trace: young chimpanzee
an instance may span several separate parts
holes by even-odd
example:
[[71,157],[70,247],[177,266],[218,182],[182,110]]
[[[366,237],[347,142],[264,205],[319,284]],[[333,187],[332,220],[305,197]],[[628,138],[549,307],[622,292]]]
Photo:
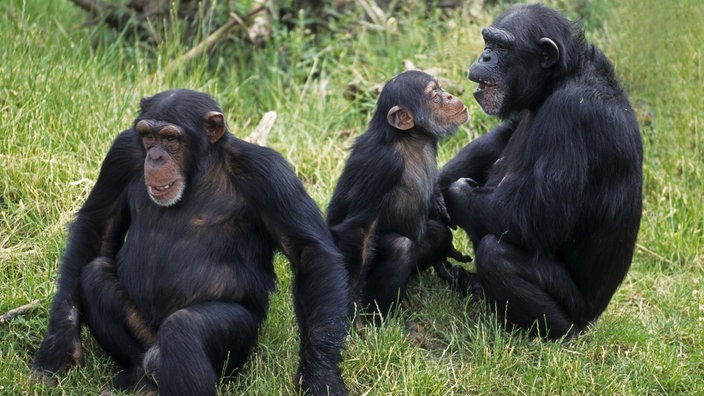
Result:
[[455,131],[459,125],[469,120],[467,109],[460,100],[445,92],[433,77],[421,71],[406,71],[390,80],[383,88],[367,131],[356,139],[327,211],[328,223],[336,243],[345,256],[351,279],[353,298],[368,312],[388,313],[393,304],[403,297],[408,281],[415,272],[439,263],[454,252],[451,233],[443,221],[448,220],[442,197],[436,187],[436,146],[439,138]]
[[469,70],[469,78],[479,84],[473,96],[487,113],[499,116],[505,123],[466,146],[441,170],[440,181],[452,220],[467,231],[475,248],[476,275],[455,268],[461,284],[487,296],[510,324],[533,329],[550,338],[573,337],[602,313],[629,269],[641,218],[642,146],[638,124],[628,99],[616,78],[611,63],[600,50],[586,43],[580,29],[555,10],[539,5],[521,5],[510,9],[482,32],[485,42],[485,49]]
[[72,226],[61,266],[57,292],[52,302],[48,332],[35,357],[32,371],[51,385],[54,376],[82,358],[80,333],[83,321],[102,348],[124,369],[112,382],[113,388],[130,391],[158,392],[162,395],[215,395],[219,376],[241,368],[256,341],[259,328],[267,313],[269,293],[275,286],[274,249],[279,248],[290,261],[294,277],[294,305],[300,329],[300,362],[296,380],[302,389],[318,395],[346,393],[338,367],[351,305],[344,259],[335,246],[318,207],[283,158],[273,150],[247,143],[228,133],[223,112],[208,95],[188,90],[171,90],[141,100],[141,112],[131,128],[118,135],[102,164],[99,178]]

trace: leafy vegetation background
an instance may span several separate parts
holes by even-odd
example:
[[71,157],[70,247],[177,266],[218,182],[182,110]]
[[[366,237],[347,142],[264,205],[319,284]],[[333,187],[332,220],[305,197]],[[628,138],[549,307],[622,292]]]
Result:
[[[474,85],[465,79],[466,68],[482,49],[480,31],[506,4],[487,6],[479,15],[470,5],[446,14],[409,2],[383,24],[364,22],[361,14],[345,14],[330,27],[313,34],[305,27],[305,14],[293,25],[275,24],[271,39],[261,49],[233,37],[209,53],[168,72],[165,67],[196,43],[180,41],[178,26],[164,33],[155,45],[146,45],[87,22],[84,13],[67,0],[32,1],[5,0],[0,5],[0,313],[38,299],[36,308],[0,326],[0,394],[98,394],[117,370],[89,335],[84,331],[85,362],[61,377],[57,388],[48,389],[28,377],[32,357],[46,331],[48,308],[69,222],[88,194],[112,139],[135,118],[140,98],[175,86],[210,92],[226,111],[230,130],[239,137],[247,136],[266,111],[275,110],[278,115],[267,144],[284,154],[321,208],[326,206],[353,139],[364,130],[375,102],[374,88],[402,70],[407,60],[457,84],[465,91],[459,95],[470,108],[472,120],[453,137],[441,143],[438,163],[443,164],[462,146],[497,123],[482,113],[470,95]],[[503,331],[494,315],[465,301],[428,272],[413,283],[402,313],[382,328],[363,327],[350,333],[341,369],[351,394],[388,395],[543,394],[692,395],[704,390],[704,201],[701,194],[704,183],[704,109],[702,53],[704,9],[697,0],[673,2],[646,1],[568,0],[547,2],[584,23],[588,39],[602,48],[613,61],[636,108],[644,139],[644,210],[637,250],[631,271],[604,314],[586,334],[570,344],[550,343]],[[223,394],[290,394],[297,360],[297,329],[291,306],[290,271],[280,255],[276,261],[280,289],[272,297],[270,315],[261,332],[260,342],[244,372],[218,387]],[[343,93],[351,82],[363,88],[353,101],[345,99]],[[459,231],[455,242],[462,251],[472,253],[466,237]],[[418,328],[424,337],[409,339],[409,327]]]

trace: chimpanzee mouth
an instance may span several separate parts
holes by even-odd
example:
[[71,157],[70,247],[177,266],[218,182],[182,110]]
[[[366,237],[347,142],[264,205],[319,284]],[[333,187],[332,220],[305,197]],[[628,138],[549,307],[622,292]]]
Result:
[[473,94],[474,98],[486,113],[490,115],[497,115],[499,114],[505,98],[505,92],[499,81],[486,80],[482,79],[473,80],[478,83],[478,84]]
[[155,184],[147,184],[147,190],[148,194],[152,200],[154,202],[158,205],[167,207],[174,204],[180,200],[185,189],[185,181],[179,178],[169,183],[157,185]]
[[[172,193],[172,190],[178,190],[181,185],[181,180],[178,179],[166,184],[160,185],[147,184],[147,187],[149,195],[154,198],[159,198],[164,197]],[[175,192],[178,193],[178,191]]]
[[175,182],[173,182],[168,184],[159,186],[147,186],[149,195],[153,198],[157,198],[157,199],[168,195],[173,186],[174,186]]
[[495,87],[497,84],[493,82],[484,80],[479,80],[475,92],[481,91]]
[[174,184],[172,183],[161,186],[151,186],[151,188],[160,192],[162,192],[168,190]]
[[469,116],[469,112],[467,107],[463,105],[462,109],[461,109],[455,113],[450,117],[454,118],[460,116],[467,117]]

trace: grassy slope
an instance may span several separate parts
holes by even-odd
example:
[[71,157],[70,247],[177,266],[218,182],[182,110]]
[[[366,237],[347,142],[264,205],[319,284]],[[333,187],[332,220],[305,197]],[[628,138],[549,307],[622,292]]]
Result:
[[[27,2],[8,0],[0,5],[0,313],[39,298],[41,307],[0,327],[0,394],[95,394],[107,383],[115,368],[86,333],[85,337],[86,363],[63,376],[58,389],[48,390],[28,380],[28,364],[46,329],[47,310],[69,221],[87,194],[111,139],[134,118],[139,98],[170,87],[187,87],[210,92],[227,111],[230,129],[239,136],[247,135],[265,111],[276,110],[279,114],[268,144],[288,158],[321,208],[326,205],[353,138],[363,130],[374,102],[371,94],[351,103],[340,95],[349,81],[380,83],[402,70],[406,58],[421,67],[442,67],[440,74],[471,90],[463,71],[481,48],[479,28],[489,22],[467,23],[466,15],[458,15],[445,22],[400,14],[401,25],[416,28],[396,34],[365,28],[330,38],[322,37],[315,47],[301,29],[279,29],[268,47],[254,51],[246,43],[228,42],[230,49],[166,75],[162,67],[181,50],[167,39],[154,53],[83,25],[84,15],[65,1]],[[701,194],[704,176],[701,42],[704,38],[703,11],[696,0],[680,2],[666,10],[655,1],[626,0],[616,7],[606,0],[595,0],[585,10],[588,36],[612,58],[636,104],[645,142],[645,209],[637,252],[631,272],[594,329],[569,346],[541,342],[500,330],[495,318],[480,307],[470,306],[430,275],[414,281],[406,311],[383,329],[364,328],[350,336],[343,369],[347,385],[354,394],[691,394],[704,388],[704,332],[703,205]],[[290,274],[283,259],[278,259],[280,291],[273,296],[270,315],[245,374],[222,386],[224,394],[288,394],[297,359],[297,334],[290,301]],[[440,147],[440,163],[445,161],[464,144],[496,122],[482,114],[468,92],[461,96],[473,111],[473,122]],[[407,341],[406,321],[421,325],[425,338],[419,346]],[[458,247],[468,250],[466,238],[458,232]]]

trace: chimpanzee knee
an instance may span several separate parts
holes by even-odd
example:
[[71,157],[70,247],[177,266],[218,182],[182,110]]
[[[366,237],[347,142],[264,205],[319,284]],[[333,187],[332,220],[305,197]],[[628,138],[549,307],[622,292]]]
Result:
[[508,328],[514,324],[549,338],[559,338],[566,334],[570,338],[582,329],[576,324],[573,318],[582,315],[580,303],[568,303],[568,299],[572,298],[579,293],[563,266],[558,264],[552,259],[538,257],[508,242],[502,242],[493,235],[487,235],[481,241],[476,252],[477,274],[487,296],[492,303],[496,305],[497,312],[508,319]]
[[407,283],[416,269],[415,244],[408,238],[397,235],[384,235],[379,238],[378,253],[375,259],[377,264],[367,272],[364,289],[363,304],[368,312],[379,312],[383,315],[388,314],[391,309],[405,295]]
[[[129,322],[127,313],[129,309],[134,309],[132,303],[127,300],[118,282],[113,260],[106,257],[98,257],[84,267],[80,279],[80,292],[82,312],[82,318],[93,336],[108,354],[112,356],[123,367],[134,365],[140,358],[145,348],[127,330],[125,325]],[[143,324],[138,327],[145,327]]]
[[243,366],[252,347],[256,343],[258,327],[261,320],[239,304],[218,302],[207,302],[198,304],[176,311],[165,320],[159,330],[156,343],[146,352],[143,364],[146,371],[157,378],[160,392],[165,394],[214,395],[219,375],[223,372],[229,374]]

